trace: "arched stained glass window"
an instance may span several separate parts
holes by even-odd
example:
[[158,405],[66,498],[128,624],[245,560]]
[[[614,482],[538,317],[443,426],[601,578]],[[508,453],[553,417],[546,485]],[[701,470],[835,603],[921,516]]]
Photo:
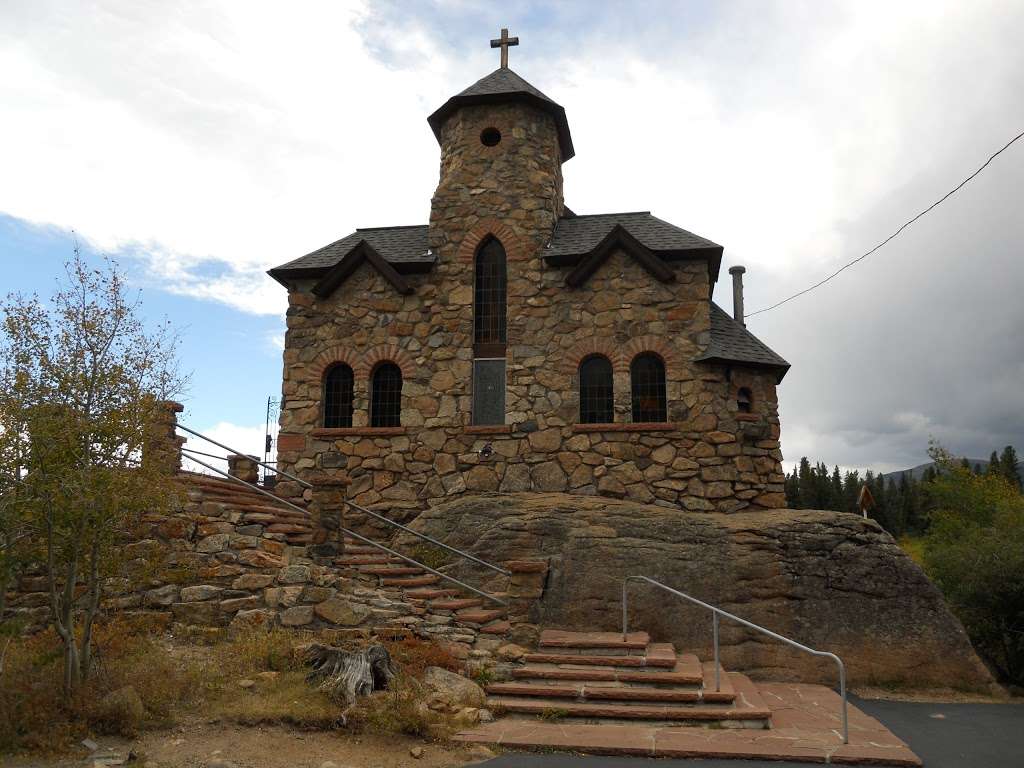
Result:
[[386,361],[375,368],[371,377],[370,420],[370,427],[391,427],[400,426],[402,379],[402,372],[396,364]]
[[634,423],[663,422],[667,420],[665,369],[663,362],[656,354],[644,353],[633,359],[631,366],[632,414]]
[[474,317],[474,334],[475,356],[480,357],[504,357],[507,340],[507,275],[505,250],[497,238],[489,237],[477,251],[475,264]]
[[347,364],[341,363],[335,365],[328,369],[324,377],[323,386],[323,426],[328,428],[347,427],[352,427],[353,401],[353,386],[354,378],[352,369]]
[[611,362],[603,355],[591,355],[581,362],[579,368],[580,423],[610,423],[614,422],[613,407],[613,374]]

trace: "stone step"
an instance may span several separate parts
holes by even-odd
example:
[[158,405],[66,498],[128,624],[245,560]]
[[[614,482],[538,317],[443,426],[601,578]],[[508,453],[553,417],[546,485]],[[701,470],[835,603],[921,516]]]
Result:
[[507,611],[503,608],[471,608],[458,611],[454,614],[457,621],[483,625],[505,617]]
[[529,654],[524,659],[528,663],[566,664],[611,667],[654,667],[675,669],[677,658],[673,645],[665,643],[648,644],[645,655],[574,654],[570,656],[565,654],[541,652]]
[[441,581],[440,577],[432,574],[427,574],[420,576],[391,578],[385,577],[380,579],[383,586],[410,587],[416,587],[425,586],[437,583]]
[[741,721],[754,727],[767,727],[772,713],[762,702],[761,706],[746,705],[734,706],[707,704],[696,704],[692,706],[680,706],[652,704],[633,704],[625,702],[582,703],[556,699],[550,699],[510,696],[489,696],[485,702],[488,708],[514,713],[551,717],[622,720],[646,720],[680,722],[714,722]]
[[392,563],[400,563],[404,562],[399,558],[384,554],[368,555],[354,555],[335,558],[334,563],[339,566],[361,566],[380,565]]
[[502,620],[493,621],[483,627],[479,630],[482,634],[497,635],[505,635],[512,629],[510,622],[505,619],[500,619]]
[[428,607],[432,609],[457,611],[469,608],[482,606],[484,602],[482,598],[457,598],[433,600],[428,603]]
[[692,654],[683,654],[678,656],[676,666],[670,670],[662,668],[605,668],[565,665],[567,664],[542,664],[530,663],[512,670],[513,677],[519,680],[551,681],[610,682],[627,683],[637,685],[668,685],[694,687],[700,687],[705,678],[700,661]]
[[422,568],[411,566],[368,566],[358,568],[359,572],[367,575],[390,576],[414,576],[426,573]]
[[722,669],[719,676],[719,686],[716,691],[714,662],[705,662],[702,666],[703,678],[702,693],[704,701],[723,703],[730,703],[734,701],[736,694],[731,679],[731,675]]
[[644,652],[651,640],[647,632],[630,632],[624,639],[621,633],[613,632],[576,632],[557,630],[543,630],[538,645],[546,653],[559,652],[554,649],[573,650],[591,650],[600,649],[600,655],[612,655],[610,651]]
[[580,702],[599,701],[642,702],[693,704],[701,702],[701,693],[699,689],[663,689],[640,687],[631,687],[619,684],[592,684],[578,683],[571,685],[538,685],[520,682],[496,683],[487,686],[486,690],[489,695],[568,699]]
[[454,597],[462,594],[461,590],[448,588],[441,589],[427,588],[421,589],[413,589],[406,591],[405,596],[411,600],[430,600],[447,597]]

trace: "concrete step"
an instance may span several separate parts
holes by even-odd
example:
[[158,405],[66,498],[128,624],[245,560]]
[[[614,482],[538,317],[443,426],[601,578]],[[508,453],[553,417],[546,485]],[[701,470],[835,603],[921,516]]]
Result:
[[736,706],[708,704],[696,704],[689,706],[662,704],[616,702],[584,703],[562,700],[512,696],[488,696],[487,707],[499,711],[548,717],[620,720],[640,720],[674,722],[698,722],[702,723],[736,721],[751,727],[767,727],[772,713],[762,702],[761,706],[746,705]]
[[664,642],[647,645],[646,653],[642,655],[626,655],[586,654],[582,653],[569,655],[562,653],[539,652],[526,655],[525,662],[530,663],[565,664],[612,667],[653,667],[674,669],[677,663],[676,653],[672,645]]
[[500,696],[569,699],[581,702],[607,701],[612,702],[653,702],[663,704],[694,704],[701,701],[701,692],[698,688],[684,689],[662,689],[610,684],[593,684],[577,683],[570,685],[533,684],[520,682],[490,684],[486,687],[487,694]]
[[513,677],[518,680],[551,681],[611,682],[656,686],[667,685],[700,688],[705,679],[700,661],[692,654],[682,654],[677,657],[677,663],[671,670],[659,667],[623,668],[607,668],[579,665],[529,663],[512,671]]
[[545,653],[566,653],[579,654],[591,650],[594,654],[601,655],[636,654],[645,652],[650,642],[650,638],[647,632],[631,632],[624,638],[621,633],[611,632],[576,632],[557,630],[544,630],[541,634],[538,646]]

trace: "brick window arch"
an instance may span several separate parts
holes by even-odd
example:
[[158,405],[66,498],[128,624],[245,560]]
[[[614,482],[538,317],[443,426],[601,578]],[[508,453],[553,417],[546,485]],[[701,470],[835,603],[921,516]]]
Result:
[[653,353],[648,352],[635,356],[630,366],[632,403],[632,419],[634,423],[663,422],[667,421],[667,406],[665,365],[661,358]]
[[593,354],[583,359],[579,366],[580,423],[590,424],[597,423],[610,423],[614,422],[613,399],[613,371],[611,361],[603,355]]
[[381,363],[374,368],[371,374],[370,409],[370,427],[393,427],[400,426],[401,399],[402,387],[402,373],[399,367],[395,363],[389,361]]
[[354,375],[351,367],[344,363],[337,363],[328,368],[323,377],[322,406],[323,426],[327,428],[352,427]]
[[495,236],[488,236],[477,250],[475,261],[474,306],[474,348],[476,357],[504,357],[507,340],[507,260],[505,248]]

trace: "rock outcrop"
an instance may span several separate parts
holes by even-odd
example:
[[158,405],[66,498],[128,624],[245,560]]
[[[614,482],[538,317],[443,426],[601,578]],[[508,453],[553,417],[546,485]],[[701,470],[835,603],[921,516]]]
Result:
[[[559,494],[492,494],[458,499],[429,509],[413,522],[415,528],[495,563],[544,557],[550,564],[543,596],[533,605],[531,620],[546,627],[598,630],[621,629],[621,588],[625,575],[645,575],[812,647],[836,653],[846,662],[850,683],[985,689],[992,685],[991,676],[975,654],[959,621],[951,614],[937,588],[877,523],[850,514],[812,510],[779,510],[717,514],[690,514],[630,501]],[[761,679],[835,682],[835,663],[796,651],[723,618],[721,630],[723,664]],[[707,611],[645,584],[630,584],[630,625],[710,659],[712,619]]]

